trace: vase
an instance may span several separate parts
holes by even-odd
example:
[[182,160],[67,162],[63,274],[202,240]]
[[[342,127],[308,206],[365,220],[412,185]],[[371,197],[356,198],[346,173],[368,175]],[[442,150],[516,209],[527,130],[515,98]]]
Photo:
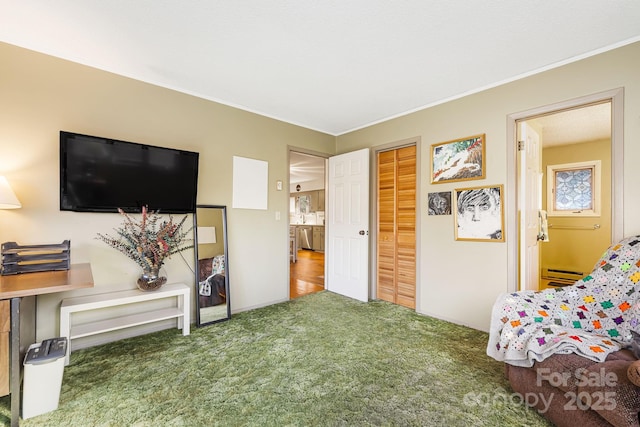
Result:
[[154,291],[159,289],[167,281],[166,277],[160,275],[160,268],[144,268],[142,275],[138,278],[137,283],[138,288],[143,291]]

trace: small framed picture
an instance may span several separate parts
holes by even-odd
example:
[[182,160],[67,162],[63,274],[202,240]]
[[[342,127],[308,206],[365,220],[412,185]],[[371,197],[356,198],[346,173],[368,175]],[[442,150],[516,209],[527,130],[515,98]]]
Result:
[[490,186],[456,189],[454,191],[455,240],[505,242],[503,204],[503,185],[496,186]]
[[428,215],[451,215],[452,211],[451,206],[451,191],[446,192],[438,192],[428,193]]
[[461,181],[479,179],[485,179],[485,134],[481,134],[431,145],[431,183],[440,183]]

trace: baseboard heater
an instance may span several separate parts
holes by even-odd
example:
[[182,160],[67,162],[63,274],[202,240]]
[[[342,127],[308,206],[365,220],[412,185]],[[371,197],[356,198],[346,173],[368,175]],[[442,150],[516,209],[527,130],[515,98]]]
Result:
[[560,269],[547,268],[543,268],[542,273],[542,279],[548,280],[548,286],[559,287],[575,284],[574,283],[578,280],[582,279],[585,273],[576,271]]

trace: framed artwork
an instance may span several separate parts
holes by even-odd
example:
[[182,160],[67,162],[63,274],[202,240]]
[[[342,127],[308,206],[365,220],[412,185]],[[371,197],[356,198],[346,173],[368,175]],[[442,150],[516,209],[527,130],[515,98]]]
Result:
[[428,215],[451,215],[452,211],[451,206],[451,191],[446,192],[438,192],[428,193]]
[[496,186],[490,186],[456,189],[454,191],[455,240],[505,242],[504,231],[503,185]]
[[485,133],[456,140],[431,145],[431,183],[439,183],[481,179],[485,179]]

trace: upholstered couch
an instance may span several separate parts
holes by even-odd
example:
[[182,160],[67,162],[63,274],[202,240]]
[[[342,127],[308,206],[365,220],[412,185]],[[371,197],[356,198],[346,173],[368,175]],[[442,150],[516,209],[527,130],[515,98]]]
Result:
[[224,255],[217,255],[217,256],[198,260],[199,287],[199,307],[201,308],[213,306],[226,303],[226,288]]
[[533,367],[522,367],[505,364],[505,372],[512,388],[523,401],[532,406],[558,427],[627,426],[639,426],[640,400],[640,363],[628,349],[610,353],[604,362],[596,362],[575,354],[557,354],[549,357],[541,362],[535,362]]
[[506,363],[506,375],[514,391],[526,403],[534,407],[544,416],[558,426],[640,426],[638,415],[640,411],[640,362],[629,349],[635,341],[633,334],[640,331],[640,236],[630,236],[611,246],[600,258],[591,273],[571,286],[551,290],[514,292],[501,295],[493,307],[487,355]]

